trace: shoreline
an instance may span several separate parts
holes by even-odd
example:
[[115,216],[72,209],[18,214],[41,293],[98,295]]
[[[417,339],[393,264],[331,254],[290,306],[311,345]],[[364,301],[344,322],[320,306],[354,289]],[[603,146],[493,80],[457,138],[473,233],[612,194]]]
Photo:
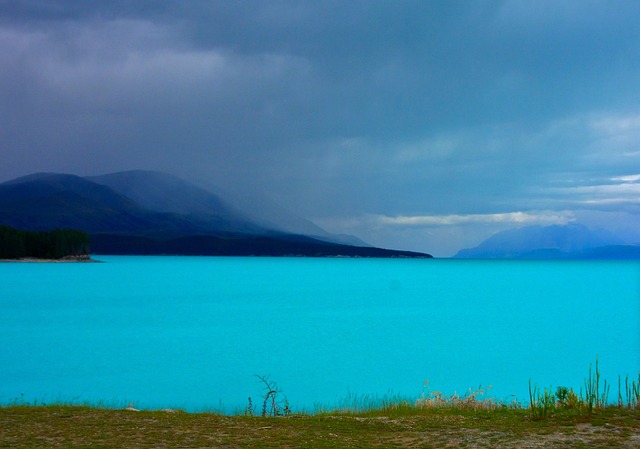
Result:
[[102,263],[100,260],[93,259],[89,256],[66,256],[59,259],[52,259],[36,258],[28,257],[16,259],[0,259],[0,263]]
[[392,447],[396,448],[435,447],[457,447],[467,449],[480,447],[523,448],[639,447],[640,431],[638,410],[604,409],[582,418],[573,415],[559,414],[543,420],[532,420],[526,410],[469,411],[458,413],[446,410],[426,410],[416,413],[406,413],[392,408],[374,413],[335,413],[270,417],[236,415],[228,416],[212,413],[191,414],[176,410],[141,411],[62,406],[14,406],[0,409],[0,447],[29,448],[63,448],[96,446],[123,449],[134,447],[174,447],[193,448],[216,447],[240,448],[245,447],[298,447],[331,449]]

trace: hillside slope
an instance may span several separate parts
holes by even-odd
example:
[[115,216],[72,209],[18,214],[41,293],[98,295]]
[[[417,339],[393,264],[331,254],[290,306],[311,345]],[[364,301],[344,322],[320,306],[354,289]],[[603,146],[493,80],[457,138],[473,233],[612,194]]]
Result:
[[411,257],[431,257],[425,254],[339,244],[307,236],[289,233],[267,228],[254,222],[216,196],[171,176],[153,172],[135,171],[89,178],[63,174],[43,173],[31,175],[0,184],[0,224],[26,230],[77,229],[90,234],[92,252],[102,254],[181,254],[204,255],[252,255],[275,256],[291,255],[312,256]]

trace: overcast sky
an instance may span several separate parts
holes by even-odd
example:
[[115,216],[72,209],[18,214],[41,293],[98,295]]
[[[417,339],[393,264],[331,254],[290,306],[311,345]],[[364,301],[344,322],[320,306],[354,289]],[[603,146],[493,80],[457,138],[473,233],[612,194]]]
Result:
[[87,175],[134,169],[161,170],[221,191],[259,192],[330,231],[353,234],[377,246],[427,251],[439,256],[449,256],[462,247],[473,246],[498,230],[529,224],[561,224],[576,221],[617,230],[640,229],[640,2],[636,0],[392,1],[36,0],[0,0],[0,182],[41,170]]

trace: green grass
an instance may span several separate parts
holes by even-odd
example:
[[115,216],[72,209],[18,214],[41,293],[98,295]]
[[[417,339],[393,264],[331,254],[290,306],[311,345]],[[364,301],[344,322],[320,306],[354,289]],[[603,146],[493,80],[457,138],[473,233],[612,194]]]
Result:
[[337,412],[314,415],[293,415],[285,417],[229,416],[215,414],[156,411],[130,411],[73,406],[53,405],[49,406],[15,406],[0,408],[0,448],[174,448],[266,448],[271,447],[294,448],[370,448],[503,447],[640,447],[640,411],[608,407],[597,410],[587,417],[558,412],[544,420],[532,420],[528,409],[469,410],[454,408],[413,408],[403,405],[356,413]]

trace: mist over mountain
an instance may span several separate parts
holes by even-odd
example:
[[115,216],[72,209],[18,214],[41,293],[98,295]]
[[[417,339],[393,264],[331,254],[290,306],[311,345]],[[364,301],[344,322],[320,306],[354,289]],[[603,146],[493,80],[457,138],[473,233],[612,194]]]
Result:
[[582,224],[572,223],[567,225],[531,226],[503,231],[492,236],[473,248],[463,249],[456,254],[455,258],[521,259],[583,259],[592,258],[605,259],[630,258],[636,251],[634,245],[629,245],[620,238],[607,231],[600,229],[591,229]]
[[176,177],[168,174],[158,172],[141,170],[134,170],[95,176],[85,177],[85,179],[107,186],[135,201],[142,206],[160,212],[228,216],[233,217],[239,214],[215,194],[199,188]]
[[258,224],[213,193],[200,188],[171,175],[150,171],[136,170],[84,178],[97,183],[106,186],[132,200],[144,208],[159,213],[174,214],[183,216],[204,229],[223,231],[263,233],[271,229]]
[[249,195],[245,194],[238,194],[237,192],[228,194],[232,202],[248,217],[254,222],[259,224],[267,228],[279,230],[283,232],[308,235],[323,240],[349,245],[366,247],[371,245],[355,236],[347,234],[342,234],[330,233],[311,221],[303,218],[293,213],[286,208],[266,197],[261,193],[255,192]]
[[368,256],[383,257],[402,256],[407,257],[426,256],[422,254],[340,244],[329,234],[317,228],[327,238],[284,231],[253,219],[218,196],[175,177],[161,173],[145,171],[129,171],[85,178],[73,175],[50,173],[39,173],[15,179],[0,185],[0,224],[27,230],[45,230],[67,228],[83,230],[91,235],[92,252],[106,254],[174,254],[257,255]]
[[182,214],[189,216],[196,220],[205,220],[232,231],[255,232],[275,231],[312,236],[321,240],[358,246],[371,246],[354,236],[330,234],[312,222],[297,216],[275,203],[264,198],[249,198],[235,196],[223,199],[218,195],[171,175],[154,171],[134,170],[84,178],[107,186],[131,199],[146,208],[159,212]]

